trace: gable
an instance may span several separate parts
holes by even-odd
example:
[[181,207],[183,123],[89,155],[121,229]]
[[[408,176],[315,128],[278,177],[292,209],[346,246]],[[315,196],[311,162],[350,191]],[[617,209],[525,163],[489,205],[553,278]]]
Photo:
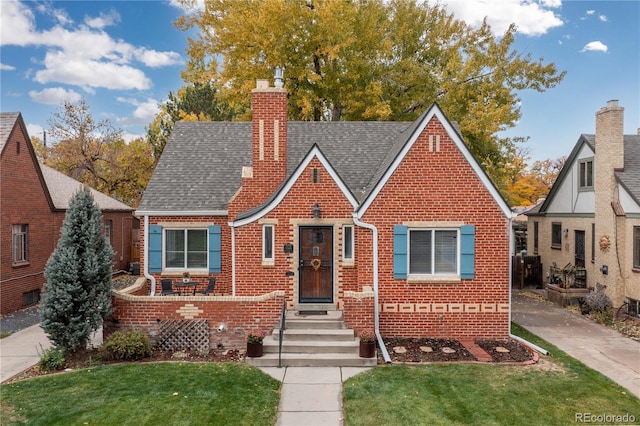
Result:
[[594,214],[595,210],[595,193],[593,189],[589,191],[578,191],[579,166],[582,161],[593,161],[595,158],[595,153],[593,147],[585,137],[581,137],[572,151],[541,208],[546,213]]
[[[465,182],[460,179],[460,169],[457,170],[448,163],[451,154],[445,154],[445,150],[453,150],[462,160],[459,166],[470,170],[473,176],[490,196],[506,217],[511,217],[511,210],[489,177],[472,155],[459,134],[445,116],[437,104],[433,104],[416,122],[410,134],[396,145],[397,152],[383,172],[379,173],[380,177],[358,211],[360,218],[364,215],[379,194],[403,164],[416,144],[421,145],[424,152],[414,161],[416,166],[412,176],[408,176],[400,186],[405,185],[405,191],[410,191],[412,185],[430,186],[435,192],[439,189],[431,185],[430,181],[435,175],[429,175],[438,159],[444,160],[439,176],[452,182],[457,181],[457,188],[464,188]],[[451,195],[445,192],[436,196],[438,200],[446,200]],[[404,195],[411,198],[410,194]]]
[[[270,198],[262,205],[239,214],[237,220],[233,221],[233,226],[242,226],[255,221],[263,217],[280,205],[298,181],[305,178],[303,176],[308,170],[313,161],[318,162],[324,172],[323,174],[329,177],[331,181],[339,190],[354,210],[358,206],[358,201],[329,162],[317,145],[314,145],[292,174]],[[329,182],[322,182],[319,192],[322,192],[322,188],[329,184]],[[308,193],[308,199],[314,199],[314,193]]]

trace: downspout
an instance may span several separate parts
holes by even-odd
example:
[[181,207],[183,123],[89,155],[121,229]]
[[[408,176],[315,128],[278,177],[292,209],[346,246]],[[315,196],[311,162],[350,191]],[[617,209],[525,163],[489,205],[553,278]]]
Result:
[[231,249],[232,271],[232,296],[236,296],[236,269],[235,246],[235,229],[234,222],[230,222],[228,223],[231,228]]
[[512,223],[513,217],[514,216],[510,216],[508,221],[509,235],[509,271],[508,276],[509,298],[509,315],[508,334],[510,338],[514,339],[538,352],[548,356],[549,352],[548,351],[518,336],[512,334],[511,330],[512,316],[512,271],[511,256],[515,255],[514,251],[514,247],[515,241]]
[[363,222],[361,222],[357,216],[357,213],[353,213],[353,217],[354,223],[358,226],[371,230],[373,234],[372,236],[373,254],[373,278],[374,300],[374,329],[377,340],[385,362],[390,364],[392,361],[387,351],[379,331],[379,303],[378,286],[379,282],[378,271],[378,230],[374,225]]
[[144,239],[143,262],[144,266],[143,271],[144,277],[151,281],[151,285],[150,296],[155,296],[156,281],[154,276],[150,275],[148,271],[149,257],[148,253],[149,249],[149,216],[145,214],[144,219]]

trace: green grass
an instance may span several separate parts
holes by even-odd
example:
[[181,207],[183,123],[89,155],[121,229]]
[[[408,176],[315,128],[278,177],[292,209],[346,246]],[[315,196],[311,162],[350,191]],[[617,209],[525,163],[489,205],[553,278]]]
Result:
[[68,425],[225,425],[270,425],[275,423],[281,383],[255,368],[244,364],[226,363],[158,363],[154,364],[131,364],[100,367],[68,373],[52,375],[0,386],[1,404],[0,425],[20,424],[45,425],[63,424]]
[[1,332],[0,335],[0,339],[2,339],[9,336],[10,335],[12,334],[8,332]]
[[381,366],[345,381],[343,394],[345,425],[441,425],[445,424],[500,425],[526,424],[531,425],[563,425],[576,423],[576,413],[622,415],[627,414],[635,416],[635,422],[640,422],[640,400],[604,376],[565,354],[553,346],[514,324],[513,333],[550,351],[550,357],[540,357],[559,368],[545,370],[538,367],[460,364],[411,366],[401,365]]

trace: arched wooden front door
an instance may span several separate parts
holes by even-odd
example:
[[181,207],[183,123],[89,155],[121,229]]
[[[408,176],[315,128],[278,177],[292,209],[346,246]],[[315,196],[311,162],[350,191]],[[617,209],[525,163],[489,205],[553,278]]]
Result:
[[332,263],[333,257],[333,230],[331,226],[324,226],[312,227],[300,227],[299,256],[300,261],[299,268],[299,291],[300,303],[333,303],[333,267]]

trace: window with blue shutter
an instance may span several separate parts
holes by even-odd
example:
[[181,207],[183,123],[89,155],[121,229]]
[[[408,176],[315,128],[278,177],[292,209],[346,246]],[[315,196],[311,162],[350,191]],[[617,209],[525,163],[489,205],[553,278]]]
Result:
[[162,227],[158,225],[150,225],[148,235],[149,240],[148,244],[149,266],[149,272],[154,273],[158,273],[162,271]]
[[408,227],[403,225],[394,225],[394,279],[407,279],[407,239]]
[[475,235],[475,226],[471,225],[465,225],[460,228],[461,239],[460,246],[461,253],[460,251],[460,275],[462,279],[474,279]]
[[209,273],[221,273],[221,227],[217,225],[213,225],[208,227],[209,237]]

